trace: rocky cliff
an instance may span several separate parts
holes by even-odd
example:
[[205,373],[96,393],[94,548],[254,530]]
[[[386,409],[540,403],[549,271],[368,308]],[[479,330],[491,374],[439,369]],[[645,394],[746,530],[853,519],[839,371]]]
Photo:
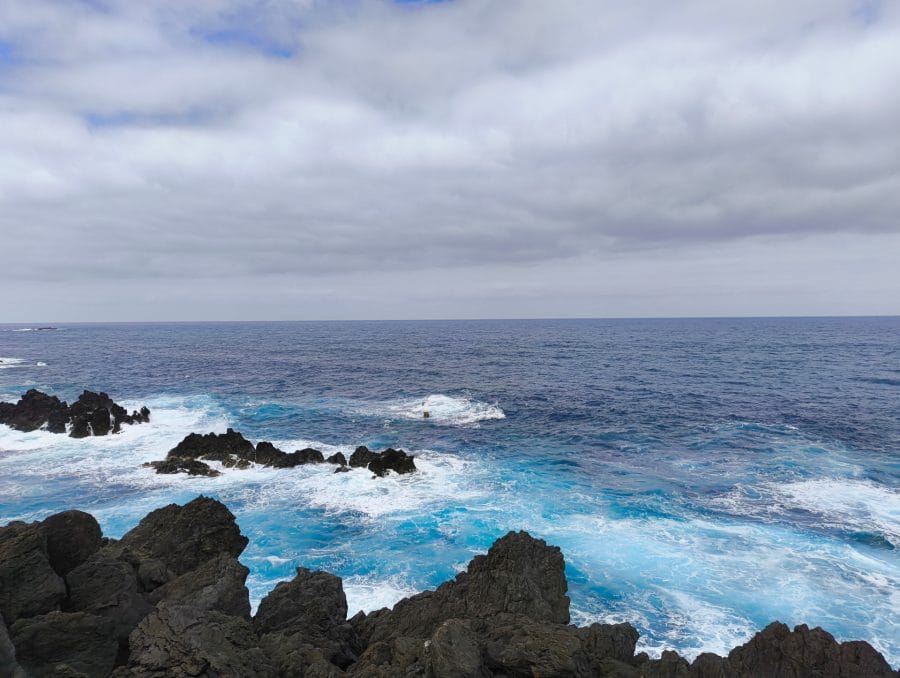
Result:
[[12,523],[0,529],[0,677],[246,677],[337,678],[342,676],[454,678],[502,676],[654,678],[798,677],[841,678],[897,676],[879,653],[863,641],[839,643],[823,629],[799,626],[792,630],[776,621],[724,658],[706,653],[690,663],[670,651],[657,660],[634,652],[639,633],[629,624],[570,626],[563,553],[524,532],[512,532],[497,540],[486,555],[475,556],[466,571],[437,588],[398,602],[393,608],[347,618],[347,605],[340,578],[300,567],[293,579],[276,585],[252,616],[245,580],[249,572],[237,559],[247,544],[231,512],[216,500],[200,497],[183,506],[168,505],[151,513],[120,540],[104,539],[94,517],[71,510],[34,524]]

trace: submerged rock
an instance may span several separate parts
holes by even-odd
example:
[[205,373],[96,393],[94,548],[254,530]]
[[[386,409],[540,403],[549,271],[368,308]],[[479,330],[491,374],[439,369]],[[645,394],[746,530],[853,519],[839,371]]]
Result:
[[85,390],[71,406],[55,397],[31,388],[17,403],[0,402],[0,423],[25,432],[44,428],[51,433],[65,433],[68,426],[70,437],[81,438],[93,435],[99,436],[120,432],[122,425],[149,422],[150,411],[146,406],[130,414],[103,392],[97,393]]

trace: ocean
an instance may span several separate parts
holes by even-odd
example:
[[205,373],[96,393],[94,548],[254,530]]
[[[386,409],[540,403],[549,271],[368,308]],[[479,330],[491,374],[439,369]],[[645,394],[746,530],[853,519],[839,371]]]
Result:
[[[206,494],[230,506],[250,543],[240,560],[252,570],[248,583],[254,604],[299,565],[342,576],[351,612],[374,610],[451,578],[507,531],[521,528],[564,549],[574,623],[631,621],[641,633],[639,647],[653,655],[668,647],[691,657],[703,651],[724,653],[773,620],[822,626],[838,638],[868,640],[896,667],[900,658],[900,318],[864,318],[73,324],[43,331],[21,325],[0,325],[0,400],[14,400],[33,387],[73,401],[82,389],[103,390],[130,409],[147,404],[152,420],[113,436],[77,440],[41,431],[21,433],[0,425],[0,522],[39,519],[62,509],[78,508],[95,514],[108,536],[120,536],[154,508]],[[376,479],[362,469],[335,475],[331,465],[227,471],[215,479],[157,475],[140,464],[161,458],[189,432],[224,432],[227,426],[290,451],[312,445],[325,453],[391,446],[416,454],[417,474]]]

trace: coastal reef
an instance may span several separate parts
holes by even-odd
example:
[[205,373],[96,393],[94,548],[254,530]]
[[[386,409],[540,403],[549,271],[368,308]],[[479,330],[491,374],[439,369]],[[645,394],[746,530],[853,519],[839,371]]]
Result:
[[634,651],[639,633],[629,624],[569,625],[569,604],[562,551],[524,532],[510,532],[470,562],[466,571],[435,589],[402,600],[393,607],[349,618],[341,579],[328,573],[298,568],[294,579],[277,584],[252,615],[246,581],[249,570],[237,560],[247,543],[229,509],[214,499],[200,497],[182,506],[172,504],[153,511],[119,540],[103,538],[97,521],[87,513],[71,510],[31,524],[13,522],[0,530],[0,677],[252,677],[319,678],[360,677],[487,678],[493,676],[519,677],[702,678],[752,677],[883,678],[897,675],[875,649],[861,641],[839,643],[823,629],[773,623],[724,657],[703,653],[691,663],[669,651],[656,660]]
[[104,392],[97,393],[85,390],[73,404],[69,405],[55,396],[31,388],[16,403],[0,402],[0,423],[20,431],[26,432],[43,429],[53,433],[66,433],[74,439],[120,432],[123,424],[136,424],[148,422],[150,418],[150,411],[146,406],[129,414],[122,406],[116,403]]
[[413,473],[416,469],[413,457],[402,450],[389,448],[381,452],[374,452],[363,446],[357,447],[348,462],[343,453],[338,452],[326,458],[321,451],[311,448],[306,448],[289,453],[282,451],[267,441],[260,441],[255,445],[240,433],[228,428],[225,434],[210,433],[206,434],[191,433],[169,452],[164,460],[148,462],[144,465],[153,468],[160,474],[186,473],[190,475],[217,476],[221,472],[204,462],[211,461],[218,462],[227,468],[247,469],[253,464],[277,468],[292,468],[300,465],[327,463],[336,465],[335,473],[346,471],[351,467],[368,468],[375,476],[384,477],[389,470],[400,474]]

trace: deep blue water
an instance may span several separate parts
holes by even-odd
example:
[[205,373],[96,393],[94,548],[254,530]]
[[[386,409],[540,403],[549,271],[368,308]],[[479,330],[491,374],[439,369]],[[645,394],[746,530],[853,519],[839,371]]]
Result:
[[[772,620],[821,625],[841,639],[866,639],[900,665],[900,318],[816,319],[590,320],[66,325],[55,331],[12,331],[23,326],[0,326],[0,397],[8,401],[33,386],[72,400],[84,388],[107,391],[117,400],[153,408],[153,421],[113,437],[77,440],[42,432],[21,434],[0,426],[0,524],[76,506],[96,514],[108,535],[119,536],[153,508],[202,493],[219,497],[234,511],[251,544],[243,556],[254,601],[300,564],[342,575],[352,610],[377,608],[448,579],[508,529],[526,529],[565,550],[574,621],[629,620],[639,628],[644,649],[674,648],[691,656],[703,650],[723,652]],[[334,475],[330,466],[231,471],[216,479],[158,476],[139,465],[161,457],[188,432],[223,431],[227,425],[290,450],[310,444],[326,451],[393,445],[417,454],[419,474],[375,480],[364,470]]]

